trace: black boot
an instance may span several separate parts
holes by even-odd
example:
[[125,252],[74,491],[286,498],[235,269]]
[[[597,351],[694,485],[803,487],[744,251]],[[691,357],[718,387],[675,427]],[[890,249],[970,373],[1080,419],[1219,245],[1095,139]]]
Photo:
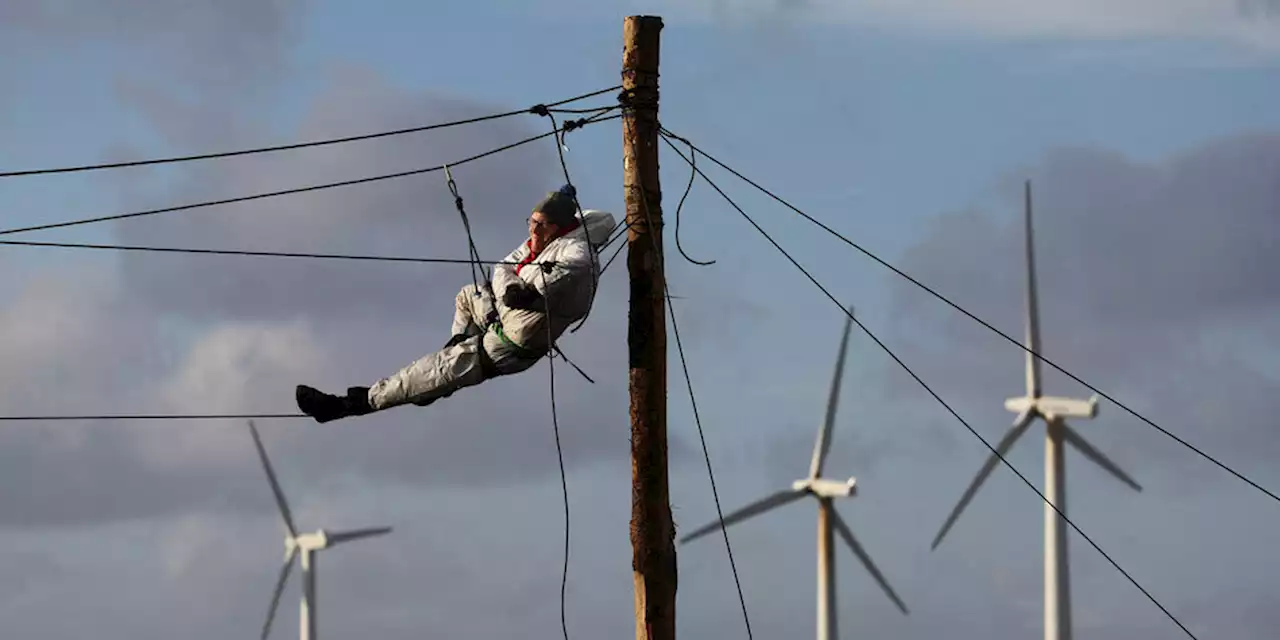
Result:
[[373,411],[367,400],[368,387],[349,387],[346,396],[333,396],[304,385],[298,385],[295,393],[297,405],[302,412],[319,422],[323,423],[346,417],[364,415]]

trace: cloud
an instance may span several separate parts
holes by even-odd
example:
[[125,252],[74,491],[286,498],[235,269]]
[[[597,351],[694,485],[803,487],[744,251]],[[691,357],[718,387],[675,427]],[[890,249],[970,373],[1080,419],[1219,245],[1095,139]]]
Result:
[[[471,280],[464,266],[127,253],[86,255],[60,276],[45,272],[9,301],[0,317],[0,375],[11,414],[293,414],[295,384],[309,384],[331,391],[372,383],[445,343],[458,289]],[[0,523],[9,526],[78,525],[202,509],[252,510],[263,481],[242,422],[128,422],[40,425],[7,435],[5,495],[11,502]],[[521,375],[489,381],[427,409],[409,407],[322,427],[309,421],[259,422],[274,456],[293,466],[290,483],[307,492],[316,481],[352,473],[383,483],[440,486],[479,486],[528,482],[557,472],[546,365]],[[125,244],[465,258],[465,234],[441,174],[429,175],[235,207],[212,208],[113,223],[114,234]],[[129,183],[120,195],[134,206],[187,201],[436,165],[541,132],[543,122],[511,120],[297,154],[181,168],[158,189]],[[562,361],[556,363],[556,406],[567,467],[627,458],[629,446],[624,288],[603,287],[585,330],[562,339],[565,352],[596,381],[591,385]],[[454,169],[483,258],[499,259],[523,239],[525,213],[558,179],[549,141]],[[294,134],[300,139],[469,117],[506,109],[455,98],[409,95],[361,70],[335,71]],[[717,329],[701,317],[715,308],[686,310],[692,340]],[[693,459],[682,436],[672,435],[672,464]]]
[[[1273,249],[1280,237],[1280,136],[1260,133],[1215,140],[1157,165],[1143,165],[1104,151],[1073,149],[1051,153],[1026,175],[1032,180],[1044,355],[1247,475],[1261,474],[1277,452],[1275,419],[1280,377],[1268,361],[1280,346],[1280,336],[1270,321],[1280,309],[1280,289],[1270,274],[1280,272],[1280,261]],[[999,403],[1023,389],[1023,355],[1017,348],[904,281],[894,283],[892,334],[885,341],[910,365],[994,441],[997,432],[981,425],[1010,421]],[[897,266],[1016,339],[1022,340],[1023,294],[1021,183],[1009,181],[997,214],[968,211],[943,215]],[[1195,456],[1104,400],[1099,418],[1080,428],[1114,444],[1118,459],[1180,461],[1179,474],[1210,469],[1184,465]],[[1046,366],[1046,393],[1087,397],[1088,390]],[[896,374],[886,378],[891,395],[900,399],[923,397],[910,378]]]
[[[441,172],[189,212],[119,222],[116,233],[124,243],[466,259],[465,232]],[[203,317],[282,318],[304,313],[355,320],[376,310],[380,322],[423,327],[429,308],[445,324],[452,315],[452,297],[469,272],[465,265],[444,265],[265,259],[229,260],[185,257],[173,259],[133,253],[124,257],[124,268],[150,307]],[[407,136],[201,166],[185,172],[182,183],[148,200],[145,206],[189,202],[346,180],[435,166],[545,132],[542,121],[503,120]],[[351,69],[333,73],[289,139],[316,139],[454,120],[508,110],[507,106],[474,104],[461,99],[410,95],[389,86],[370,73]],[[529,208],[555,183],[554,154],[548,143],[533,144],[453,169],[483,259],[499,260],[518,244]],[[223,144],[253,144],[248,140]]]
[[918,0],[912,3],[889,0],[708,0],[697,3],[665,3],[664,11],[727,23],[794,24],[809,22],[827,25],[837,24],[920,33],[946,37],[979,37],[1022,40],[1194,39],[1223,43],[1273,53],[1280,51],[1280,6],[1272,0],[1079,0],[1072,2],[1028,3],[1011,0]]

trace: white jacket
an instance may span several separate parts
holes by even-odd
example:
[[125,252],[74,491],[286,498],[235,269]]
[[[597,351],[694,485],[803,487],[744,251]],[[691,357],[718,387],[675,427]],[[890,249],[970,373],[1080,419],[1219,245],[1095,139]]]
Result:
[[[551,241],[540,254],[530,257],[530,248],[527,240],[503,259],[502,263],[493,266],[492,286],[505,335],[520,346],[540,350],[547,347],[547,327],[540,312],[507,308],[501,301],[507,289],[518,279],[532,286],[547,300],[552,343],[558,338],[566,328],[586,315],[592,304],[600,266],[599,255],[593,256],[587,237],[598,250],[608,238],[616,225],[614,215],[604,211],[587,209],[577,216],[579,225],[568,233]],[[551,267],[544,272],[543,264]]]

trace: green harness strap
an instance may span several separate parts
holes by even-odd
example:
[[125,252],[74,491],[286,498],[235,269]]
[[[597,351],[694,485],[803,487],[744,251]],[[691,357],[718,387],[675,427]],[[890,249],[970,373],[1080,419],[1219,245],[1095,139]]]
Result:
[[506,335],[500,322],[496,321],[489,324],[488,329],[492,331],[506,344],[515,350],[518,355],[523,358],[533,360],[540,358],[543,354],[527,348],[517,343]]

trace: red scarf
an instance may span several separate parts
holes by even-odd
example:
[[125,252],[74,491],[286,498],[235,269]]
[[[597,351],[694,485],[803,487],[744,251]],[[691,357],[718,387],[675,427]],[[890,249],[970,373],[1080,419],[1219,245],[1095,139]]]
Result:
[[[522,267],[530,263],[537,258],[537,254],[532,250],[531,239],[526,241],[526,246],[530,248],[529,254],[519,262],[515,268],[515,273],[519,274]],[[548,240],[548,246],[555,240],[560,238],[578,228],[580,224],[576,218],[571,224],[558,231],[555,235]]]

